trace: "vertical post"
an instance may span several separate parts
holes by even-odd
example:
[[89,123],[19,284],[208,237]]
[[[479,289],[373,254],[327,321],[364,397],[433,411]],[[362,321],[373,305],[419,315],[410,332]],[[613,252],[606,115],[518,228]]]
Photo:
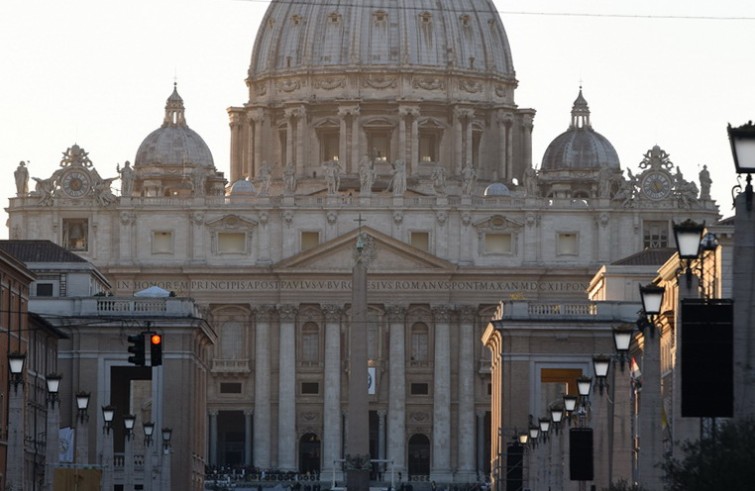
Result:
[[367,270],[368,255],[370,250],[361,231],[357,239],[355,262],[352,275],[353,293],[349,340],[349,380],[347,448],[346,452],[347,488],[354,491],[367,491],[369,487],[370,457],[369,444],[368,382],[367,343]]
[[24,402],[24,386],[21,381],[20,383],[13,383],[9,393],[8,418],[8,446],[6,484],[8,490],[17,491],[23,490],[25,481],[24,464],[25,455],[24,446],[24,431],[25,427]]
[[[46,431],[46,439],[45,476],[44,489],[47,491],[53,491],[54,473],[58,463],[59,453],[59,400],[57,396],[57,385],[54,391],[48,391],[48,405]],[[49,382],[50,378],[48,376],[48,390],[50,387]]]
[[661,421],[661,411],[662,405],[660,379],[660,331],[655,333],[656,327],[652,325],[643,331],[644,340],[643,355],[643,378],[645,382],[642,389],[639,428],[639,437],[641,444],[638,464],[639,482],[648,489],[659,489],[661,485],[661,471],[656,464],[663,461],[663,455]]
[[102,477],[102,491],[112,491],[114,486],[113,479],[113,435],[109,428],[104,431],[103,440],[103,447],[101,455]]

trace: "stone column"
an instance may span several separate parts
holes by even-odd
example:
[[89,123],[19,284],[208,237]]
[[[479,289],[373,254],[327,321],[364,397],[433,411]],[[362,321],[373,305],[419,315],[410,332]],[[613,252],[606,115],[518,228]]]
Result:
[[302,106],[297,109],[296,113],[297,123],[296,146],[296,153],[295,158],[297,163],[297,167],[301,166],[303,168],[306,162],[304,157],[305,153],[305,140],[306,136],[305,117],[305,108]]
[[472,109],[468,109],[466,116],[466,137],[465,156],[464,161],[457,164],[458,166],[455,173],[460,173],[463,166],[466,162],[473,163],[473,121],[474,113]]
[[385,429],[387,412],[384,410],[377,410],[378,420],[378,459],[386,459],[385,438]]
[[414,174],[418,171],[419,159],[419,135],[418,126],[420,113],[419,108],[413,108],[411,112],[412,120],[410,138],[410,152],[409,161],[411,168],[412,174]]
[[284,116],[286,123],[286,161],[285,165],[290,162],[295,163],[296,174],[300,176],[303,172],[303,163],[294,158],[294,146],[293,137],[294,127],[295,109],[289,108],[284,110]]
[[322,449],[323,453],[323,475],[335,475],[338,482],[343,479],[340,462],[334,466],[334,461],[342,459],[341,448],[342,437],[341,416],[341,329],[340,324],[342,313],[341,305],[328,304],[321,306],[326,318],[325,333],[324,382],[323,431]]
[[523,115],[522,123],[523,129],[522,142],[523,140],[523,152],[522,161],[525,168],[532,166],[532,140],[531,136],[533,125],[534,112],[529,112]]
[[[252,161],[249,166],[249,169],[247,170],[248,176],[255,176],[259,174],[262,161],[262,151],[264,110],[260,108],[250,111],[249,116],[250,119],[253,124],[253,150],[251,154]],[[243,176],[237,176],[235,180],[236,180],[246,177],[242,175]]]
[[613,404],[613,417],[612,421],[613,431],[613,438],[611,470],[609,478],[612,483],[622,479],[632,483],[632,450],[633,446],[631,426],[633,417],[631,403],[631,388],[630,368],[625,366],[623,372],[618,365],[614,364],[612,379],[614,383],[611,389]]
[[[339,124],[339,154],[338,156],[341,166],[346,174],[350,173],[351,163],[347,155],[347,115],[342,113],[339,109],[339,115],[340,119]],[[326,159],[330,160],[333,157],[325,155]]]
[[293,305],[284,305],[279,307],[280,323],[280,336],[278,363],[279,367],[278,460],[278,469],[285,471],[296,471],[296,465],[296,373],[295,322],[297,310]]
[[476,471],[478,480],[484,476],[484,459],[485,451],[484,447],[485,437],[485,418],[486,412],[482,410],[478,410],[476,413],[477,421],[476,420],[477,428],[476,432],[477,436],[477,444],[476,453],[477,457],[476,462]]
[[254,466],[261,468],[269,468],[271,464],[271,398],[270,339],[270,324],[273,307],[268,305],[261,305],[255,312],[256,317],[255,356],[254,426]]
[[400,472],[406,476],[406,398],[405,375],[406,358],[405,351],[405,315],[406,309],[402,306],[392,305],[385,309],[390,328],[389,355],[389,392],[387,448],[388,452],[388,459],[393,461],[394,468],[396,475]]
[[475,316],[477,311],[474,306],[463,306],[460,313],[459,338],[458,381],[458,423],[457,428],[458,442],[458,458],[456,482],[474,482],[476,477],[475,468],[475,422],[474,393],[475,351],[473,343],[475,342],[474,329]]
[[240,136],[242,128],[242,123],[241,114],[238,110],[231,109],[229,112],[229,124],[231,131],[230,154],[230,164],[232,178],[243,174],[243,170],[241,158],[241,140]]
[[218,462],[217,457],[217,447],[218,443],[217,439],[218,435],[218,431],[217,422],[218,413],[216,410],[209,412],[209,463],[212,465],[217,465]]
[[123,471],[124,491],[134,491],[134,463],[133,432],[129,432],[124,439],[124,456]]
[[404,160],[407,164],[407,171],[412,163],[406,159],[407,154],[406,141],[406,126],[407,110],[403,107],[399,107],[399,145],[398,158]]
[[352,172],[358,172],[358,164],[360,160],[360,143],[359,120],[360,109],[358,105],[351,108],[351,131],[349,148],[351,149],[351,162]]
[[454,110],[453,131],[454,143],[454,161],[451,168],[463,168],[463,154],[462,121],[463,109],[457,107]]
[[641,444],[638,461],[638,481],[644,488],[653,490],[662,488],[661,476],[663,471],[655,465],[663,461],[663,452],[661,419],[662,407],[660,361],[660,332],[653,332],[648,327],[643,333],[644,340],[643,347],[643,361],[642,370],[643,382],[641,402],[639,413],[639,437]]
[[244,449],[244,461],[246,466],[251,466],[253,461],[252,458],[253,448],[252,450],[253,432],[253,418],[254,410],[244,410],[244,428],[245,432]]
[[431,478],[438,482],[449,482],[451,478],[451,465],[450,458],[451,454],[450,423],[450,378],[451,374],[450,363],[450,312],[447,306],[443,305],[433,306],[433,312],[435,329],[434,358],[433,423]]
[[101,453],[101,460],[100,464],[102,469],[102,491],[109,491],[113,489],[114,485],[114,460],[113,437],[112,428],[105,428],[103,439],[102,438],[103,446]]

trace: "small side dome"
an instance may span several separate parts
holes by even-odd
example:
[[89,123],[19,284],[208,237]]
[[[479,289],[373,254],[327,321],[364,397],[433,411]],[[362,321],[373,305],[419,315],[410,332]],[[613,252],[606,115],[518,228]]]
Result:
[[554,139],[547,148],[544,154],[541,167],[542,171],[599,169],[601,168],[620,169],[618,154],[609,140],[594,130],[590,123],[590,113],[588,105],[582,94],[581,87],[572,109],[572,119],[569,129]]
[[256,193],[254,186],[251,182],[245,179],[239,179],[233,183],[230,189],[230,195],[233,196],[248,195],[252,195]]
[[482,195],[486,197],[491,197],[510,196],[511,194],[510,190],[505,184],[501,183],[493,183],[486,187]]
[[164,120],[162,126],[148,135],[141,144],[137,152],[134,162],[135,169],[151,166],[188,166],[215,169],[210,149],[200,135],[188,127],[185,118],[185,109],[182,100],[174,83],[174,89],[166,104]]

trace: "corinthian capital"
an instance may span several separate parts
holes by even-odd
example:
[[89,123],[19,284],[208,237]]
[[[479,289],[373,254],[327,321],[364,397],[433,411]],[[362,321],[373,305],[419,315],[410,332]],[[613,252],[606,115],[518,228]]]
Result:
[[326,318],[326,321],[331,322],[335,322],[340,321],[343,311],[343,307],[339,304],[324,304],[320,306]]

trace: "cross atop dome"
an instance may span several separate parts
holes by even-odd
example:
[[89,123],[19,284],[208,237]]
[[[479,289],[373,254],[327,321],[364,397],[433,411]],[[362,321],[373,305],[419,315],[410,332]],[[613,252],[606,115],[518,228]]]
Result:
[[172,93],[167,100],[165,108],[165,116],[163,124],[163,127],[172,126],[186,126],[185,113],[185,108],[183,102],[183,100],[177,91],[177,82],[174,81],[174,88]]

